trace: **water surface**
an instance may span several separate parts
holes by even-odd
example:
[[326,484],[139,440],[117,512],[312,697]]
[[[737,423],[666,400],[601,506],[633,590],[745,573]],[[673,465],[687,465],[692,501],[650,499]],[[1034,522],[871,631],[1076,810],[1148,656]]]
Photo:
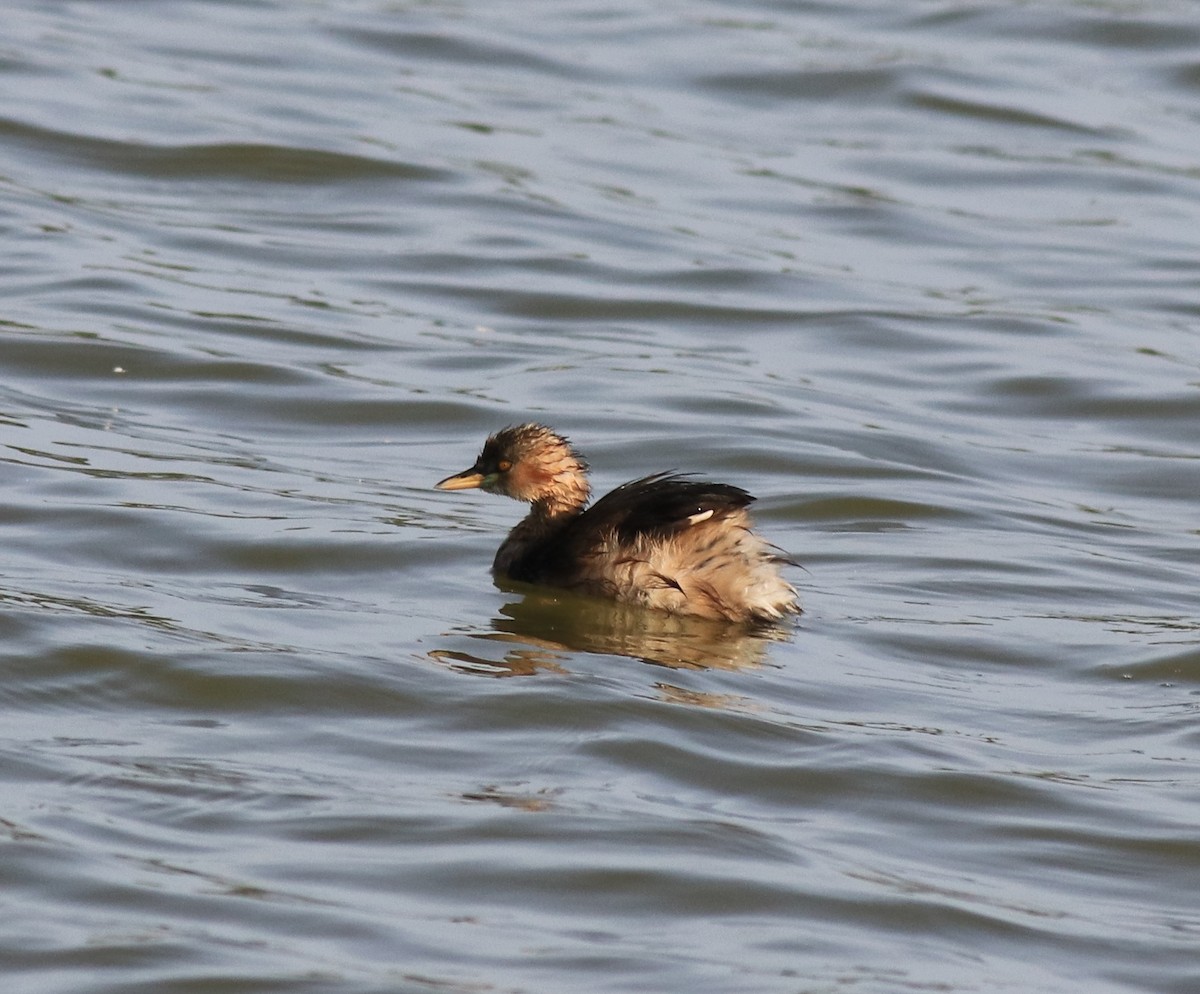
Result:
[[[1192,993],[1200,984],[1198,788],[1200,367],[1197,357],[1200,35],[1190,3],[496,4],[197,2],[10,3],[0,52],[0,207],[7,249],[0,264],[0,528],[5,552],[0,584],[0,876],[10,909],[0,943],[6,990],[25,992],[559,991]],[[431,483],[469,464],[488,431],[531,418],[566,430],[593,463],[598,490],[661,469],[695,470],[751,489],[763,533],[796,556],[804,617],[777,630],[744,633],[491,581],[487,564],[520,507],[482,494],[439,494]]]

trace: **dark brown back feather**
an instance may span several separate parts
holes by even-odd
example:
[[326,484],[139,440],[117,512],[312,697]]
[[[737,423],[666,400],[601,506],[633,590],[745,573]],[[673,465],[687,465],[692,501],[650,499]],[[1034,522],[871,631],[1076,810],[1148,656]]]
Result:
[[756,498],[740,488],[730,485],[690,479],[686,475],[668,472],[656,474],[623,484],[577,515],[564,522],[558,532],[533,548],[514,565],[509,574],[515,579],[538,582],[562,582],[578,569],[578,564],[589,556],[606,536],[613,535],[621,546],[631,546],[642,536],[665,537],[691,526],[691,518],[706,511],[714,512],[708,520],[717,520],[752,503]]
[[753,503],[756,498],[736,486],[691,479],[685,474],[667,472],[651,475],[619,486],[582,513],[577,520],[578,526],[593,535],[612,530],[623,543],[631,543],[643,534],[666,535],[691,525],[692,516],[711,510],[715,519]]

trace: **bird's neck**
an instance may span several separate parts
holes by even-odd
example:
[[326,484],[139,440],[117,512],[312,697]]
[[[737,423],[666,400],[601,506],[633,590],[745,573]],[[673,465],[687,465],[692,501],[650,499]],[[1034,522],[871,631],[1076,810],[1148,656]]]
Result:
[[519,564],[547,543],[553,543],[555,535],[582,512],[587,503],[589,492],[585,481],[581,489],[568,491],[560,490],[551,495],[545,495],[532,502],[529,513],[510,532],[498,551],[492,567],[496,572],[523,580]]
[[531,501],[531,509],[526,520],[535,527],[540,526],[551,529],[559,526],[566,520],[581,513],[587,504],[590,497],[590,487],[586,477],[582,474],[559,475],[554,480],[554,486],[542,492],[535,500]]

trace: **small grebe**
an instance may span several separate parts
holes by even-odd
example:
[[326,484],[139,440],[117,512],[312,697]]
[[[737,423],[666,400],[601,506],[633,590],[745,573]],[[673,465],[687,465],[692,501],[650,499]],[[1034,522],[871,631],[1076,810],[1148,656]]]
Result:
[[531,512],[509,534],[497,552],[492,571],[515,580],[571,589],[677,613],[742,622],[772,620],[799,610],[795,590],[780,577],[779,566],[790,562],[752,531],[746,507],[756,499],[742,489],[729,485],[693,480],[675,473],[660,473],[623,484],[588,508],[590,492],[586,463],[565,438],[543,425],[531,423],[504,429],[489,437],[473,467],[436,483],[439,490],[483,489],[532,504]]

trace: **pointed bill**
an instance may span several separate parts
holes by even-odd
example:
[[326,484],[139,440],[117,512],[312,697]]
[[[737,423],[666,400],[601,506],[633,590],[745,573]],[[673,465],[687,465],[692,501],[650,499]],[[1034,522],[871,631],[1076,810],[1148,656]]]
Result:
[[444,479],[435,484],[435,489],[449,491],[478,488],[482,486],[485,476],[476,469],[472,468]]

